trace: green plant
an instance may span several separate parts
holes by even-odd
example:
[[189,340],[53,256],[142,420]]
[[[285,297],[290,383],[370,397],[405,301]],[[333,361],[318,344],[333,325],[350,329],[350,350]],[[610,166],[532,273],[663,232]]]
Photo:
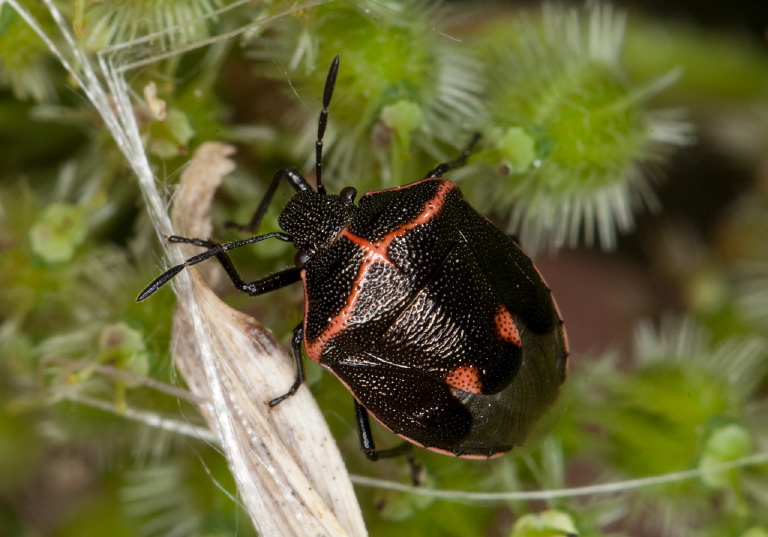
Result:
[[[353,184],[360,192],[407,183],[463,147],[476,130],[484,137],[466,167],[451,174],[472,203],[517,234],[530,252],[559,251],[574,281],[552,287],[566,305],[568,292],[611,277],[607,260],[629,257],[628,237],[640,220],[643,255],[634,258],[655,288],[674,289],[675,301],[649,300],[635,307],[633,351],[610,353],[576,349],[568,388],[547,432],[519,453],[488,462],[466,461],[418,451],[427,473],[425,488],[412,491],[400,460],[371,464],[358,452],[348,395],[336,381],[309,365],[309,383],[352,472],[376,477],[353,477],[368,531],[373,535],[483,535],[491,531],[520,535],[602,535],[644,527],[659,534],[764,535],[768,521],[760,506],[767,494],[765,405],[768,310],[768,262],[765,179],[768,60],[749,43],[695,28],[626,17],[605,3],[572,9],[552,4],[523,13],[501,6],[473,11],[469,5],[444,6],[430,1],[231,2],[227,1],[109,2],[0,0],[0,138],[3,162],[0,201],[0,533],[12,535],[159,535],[252,534],[249,514],[266,534],[292,531],[255,514],[262,497],[283,499],[290,513],[307,507],[299,527],[328,533],[335,523],[355,535],[357,507],[342,510],[344,470],[301,460],[304,449],[286,448],[296,460],[296,472],[257,451],[290,425],[303,434],[302,408],[266,414],[262,397],[240,397],[283,383],[246,368],[268,364],[291,381],[291,364],[278,351],[252,322],[214,300],[199,280],[178,282],[180,312],[174,319],[174,296],[167,289],[138,306],[136,293],[183,253],[170,247],[168,263],[155,238],[190,225],[196,234],[223,236],[222,222],[248,220],[275,169],[292,162],[311,170],[320,92],[329,59],[340,53],[343,66],[330,112],[324,177],[331,192]],[[745,187],[703,234],[689,213],[676,213],[657,170],[670,171],[669,186],[680,180],[667,160],[681,149],[701,160],[714,148],[744,169]],[[230,294],[220,287],[228,303],[248,312],[285,341],[302,312],[299,288],[257,301]],[[611,295],[596,283],[586,300],[565,310],[566,326],[583,339],[578,320],[615,318],[641,300],[629,284]],[[287,265],[292,255],[284,244],[265,244],[237,253],[236,262],[255,278]],[[697,207],[718,184],[718,174],[708,174],[687,191],[684,206]],[[568,263],[574,246],[604,258],[587,273]],[[192,201],[176,191],[179,178],[210,181]],[[303,497],[319,487],[301,481],[314,471],[330,477],[310,503]],[[257,467],[285,480],[273,488],[255,486]],[[277,201],[261,231],[276,231]],[[224,179],[211,207],[214,229],[207,224],[209,198]],[[52,480],[61,471],[72,480],[57,488]],[[164,210],[175,193],[176,215]],[[312,519],[323,504],[325,520]],[[544,510],[527,500],[544,499]]]

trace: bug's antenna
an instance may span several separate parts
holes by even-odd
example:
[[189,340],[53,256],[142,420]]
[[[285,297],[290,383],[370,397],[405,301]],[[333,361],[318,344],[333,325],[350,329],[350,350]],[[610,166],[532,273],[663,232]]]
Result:
[[340,59],[338,55],[336,55],[330,66],[325,85],[323,96],[323,108],[319,116],[316,146],[316,184],[318,194],[325,195],[325,189],[322,180],[322,164],[323,138],[326,129],[328,116],[328,109],[332,96],[338,72]]

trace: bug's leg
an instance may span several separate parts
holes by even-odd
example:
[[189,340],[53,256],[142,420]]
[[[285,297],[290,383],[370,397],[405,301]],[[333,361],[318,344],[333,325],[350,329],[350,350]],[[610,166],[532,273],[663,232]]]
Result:
[[440,164],[426,175],[424,179],[443,177],[446,172],[452,169],[463,166],[477,143],[481,137],[480,133],[475,133],[472,139],[466,148],[464,149],[459,157],[451,161]]
[[272,274],[261,279],[250,282],[243,281],[229,256],[224,252],[217,252],[215,256],[224,269],[233,285],[238,290],[253,296],[261,295],[297,282],[301,279],[302,267],[292,267]]
[[385,458],[391,458],[401,456],[406,456],[411,470],[411,478],[415,487],[420,485],[421,466],[416,462],[413,450],[413,444],[405,441],[397,447],[385,450],[378,450],[376,449],[371,430],[368,411],[355,399],[355,412],[361,452],[362,451],[370,461],[375,461]]
[[186,243],[201,247],[208,248],[208,250],[188,259],[184,263],[175,266],[163,273],[146,287],[137,298],[137,302],[141,302],[153,294],[161,287],[167,283],[186,267],[195,265],[214,256],[221,263],[234,286],[239,290],[253,295],[262,294],[290,284],[300,279],[300,268],[296,267],[275,274],[254,282],[246,283],[240,277],[226,252],[227,251],[270,238],[275,238],[287,242],[293,242],[293,237],[280,231],[263,235],[251,237],[247,239],[221,244],[208,240],[175,236],[168,237],[168,241],[172,243]]
[[277,171],[270,183],[266,192],[250,221],[246,224],[240,224],[230,221],[224,223],[224,228],[233,228],[245,232],[249,232],[255,234],[258,230],[281,180],[284,179],[290,184],[295,191],[311,190],[310,185],[300,172],[294,168],[285,168]]
[[303,321],[294,328],[291,348],[296,370],[296,377],[294,382],[290,389],[284,394],[272,400],[268,403],[270,407],[274,407],[289,397],[293,396],[304,382],[305,378],[305,374],[301,348],[303,337]]

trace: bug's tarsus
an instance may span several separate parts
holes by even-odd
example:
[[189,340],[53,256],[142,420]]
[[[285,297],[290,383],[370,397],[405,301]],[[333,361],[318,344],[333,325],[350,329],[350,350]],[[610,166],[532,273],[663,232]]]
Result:
[[214,249],[220,246],[218,243],[210,239],[189,238],[185,237],[172,235],[167,237],[167,241],[170,243],[178,243],[189,244],[210,249]]
[[448,162],[440,164],[426,175],[424,179],[443,177],[447,171],[463,166],[481,137],[481,133],[475,133],[470,142],[458,158]]
[[320,113],[318,124],[316,146],[316,161],[315,165],[317,192],[322,195],[326,194],[325,188],[322,182],[322,165],[323,139],[327,125],[328,115],[328,108],[330,104],[336,81],[339,68],[340,59],[338,55],[332,60],[326,80],[323,95],[323,108]]
[[303,321],[294,328],[291,348],[296,370],[296,377],[294,382],[290,389],[284,394],[268,402],[269,407],[275,407],[286,399],[294,395],[300,387],[305,382],[305,373],[301,348],[304,334],[303,325]]
[[413,448],[412,444],[405,442],[410,449],[406,450],[405,456],[409,464],[411,472],[411,481],[414,486],[420,486],[422,482],[423,466],[417,462]]
[[422,466],[416,461],[412,444],[406,440],[396,447],[384,450],[377,450],[374,442],[370,424],[369,414],[366,408],[356,400],[354,400],[355,412],[360,448],[368,459],[375,462],[381,459],[405,456],[409,463],[411,471],[411,478],[414,486],[419,486],[421,482],[421,478]]
[[138,296],[136,300],[137,302],[141,302],[156,292],[161,287],[164,285],[179,273],[188,265],[182,264],[173,267],[159,276],[148,285]]

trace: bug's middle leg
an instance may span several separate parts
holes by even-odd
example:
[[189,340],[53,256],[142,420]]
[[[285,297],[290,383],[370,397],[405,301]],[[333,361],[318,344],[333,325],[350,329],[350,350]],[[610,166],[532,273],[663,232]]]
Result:
[[291,347],[296,371],[296,375],[294,383],[286,393],[269,401],[268,405],[273,408],[289,397],[294,395],[305,380],[305,373],[301,348],[304,333],[302,320],[294,329]]

